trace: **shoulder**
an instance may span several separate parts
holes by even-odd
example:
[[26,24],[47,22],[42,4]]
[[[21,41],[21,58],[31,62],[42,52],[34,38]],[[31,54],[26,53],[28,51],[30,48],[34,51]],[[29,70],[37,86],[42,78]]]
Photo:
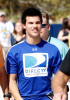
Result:
[[64,29],[62,29],[58,32],[60,33],[64,32]]
[[55,45],[59,46],[63,46],[61,47],[66,48],[64,47],[68,48],[67,44],[66,44],[62,41],[56,38],[52,37],[51,36],[51,41],[50,42]]
[[45,46],[50,47],[51,47],[55,48],[56,47],[52,44],[44,40],[42,40],[42,42]]
[[12,46],[8,53],[8,54],[11,53],[15,54],[21,52],[21,49],[25,47],[25,41],[21,41],[23,42],[20,42]]
[[[56,45],[54,45],[54,43],[49,42],[51,43],[49,43],[45,41],[46,43],[45,42],[45,47],[49,49],[53,52],[54,52],[58,51],[59,53],[59,51]],[[55,40],[56,40],[56,39],[55,38]],[[54,42],[55,42],[55,41],[54,40]]]
[[4,25],[4,23],[0,22],[0,26]]
[[54,37],[51,37],[51,42],[52,40],[58,42],[62,42],[60,40]]
[[59,35],[57,36],[62,35],[64,34],[64,30],[60,30],[58,34]]
[[14,26],[12,22],[8,21],[7,20],[6,25],[10,25]]
[[62,50],[60,49],[64,49],[68,51],[69,50],[69,46],[68,48],[67,44],[60,40],[56,38],[52,37],[51,36],[51,40],[50,43],[54,45],[59,49]]

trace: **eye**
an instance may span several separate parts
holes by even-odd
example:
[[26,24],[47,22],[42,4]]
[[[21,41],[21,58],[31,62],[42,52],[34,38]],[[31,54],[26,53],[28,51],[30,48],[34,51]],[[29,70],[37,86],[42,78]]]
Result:
[[29,24],[33,24],[33,22],[29,22]]
[[37,24],[41,24],[41,22],[39,21],[37,22],[35,23]]

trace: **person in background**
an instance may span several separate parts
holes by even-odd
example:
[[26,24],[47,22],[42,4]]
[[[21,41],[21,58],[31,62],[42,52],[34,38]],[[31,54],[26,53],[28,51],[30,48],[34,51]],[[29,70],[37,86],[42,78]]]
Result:
[[62,63],[58,72],[55,76],[52,81],[52,88],[54,92],[54,95],[53,100],[66,100],[67,96],[64,90],[64,88],[65,88],[67,83],[70,78],[70,49],[67,54]]
[[1,43],[0,46],[0,84],[3,91],[4,96],[3,94],[4,100],[10,100],[10,97],[9,90],[7,77],[4,67],[4,62],[2,50]]
[[14,28],[13,24],[11,22],[7,21],[6,20],[6,16],[5,12],[1,11],[0,14],[0,40],[2,47],[4,59],[5,59],[7,53],[11,46],[11,33],[13,32]]
[[42,15],[43,22],[42,23],[41,33],[40,34],[41,38],[42,38],[48,42],[54,45],[59,49],[61,55],[62,61],[64,59],[69,49],[69,48],[65,43],[58,39],[53,37],[49,36],[50,27],[49,20],[49,14],[45,12],[43,12]]
[[62,25],[62,29],[59,31],[58,35],[58,39],[60,39],[61,40],[69,46],[68,44],[69,40],[70,28],[70,18],[64,18],[63,21]]
[[[26,35],[25,34],[23,26],[21,22],[19,21],[18,23],[18,20],[15,24],[13,33],[12,34],[14,38],[14,41],[13,41],[12,41],[12,45],[19,43],[20,42],[24,40],[25,40]],[[14,42],[14,44],[13,43]]]
[[[7,55],[6,64],[6,70],[8,75],[9,73],[9,88],[11,93],[16,100],[50,100],[52,92],[51,85],[51,78],[53,72],[55,74],[58,70],[60,66],[61,62],[61,58],[60,53],[56,46],[53,45],[47,42],[42,39],[41,40],[40,33],[42,25],[42,17],[41,13],[38,9],[34,8],[28,8],[23,12],[22,17],[22,22],[26,31],[26,37],[25,41],[23,41],[13,46],[9,51]],[[17,77],[17,81],[16,83],[16,79]],[[18,81],[18,86],[17,84]]]
[[[45,12],[43,12],[42,15],[43,22],[42,23],[41,33],[40,34],[41,38],[42,38],[46,41],[54,45],[59,49],[61,56],[61,57],[63,61],[65,57],[69,49],[69,48],[65,43],[58,39],[53,37],[49,36],[50,27],[49,20],[49,14]],[[69,88],[68,84],[65,88],[65,92],[69,91],[66,89]],[[54,76],[54,75],[53,74],[53,76]]]

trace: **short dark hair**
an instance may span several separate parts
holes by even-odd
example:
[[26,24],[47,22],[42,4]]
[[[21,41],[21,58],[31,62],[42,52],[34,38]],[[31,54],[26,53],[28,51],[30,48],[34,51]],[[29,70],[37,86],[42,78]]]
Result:
[[49,24],[49,14],[48,13],[44,11],[43,13],[42,11],[42,17],[46,18],[47,24]]
[[38,9],[34,8],[27,8],[22,14],[21,20],[24,25],[26,22],[26,17],[29,16],[39,16],[40,18],[41,24],[42,22],[42,15],[40,11]]
[[63,29],[69,28],[68,27],[68,18],[64,18],[63,21],[62,25]]

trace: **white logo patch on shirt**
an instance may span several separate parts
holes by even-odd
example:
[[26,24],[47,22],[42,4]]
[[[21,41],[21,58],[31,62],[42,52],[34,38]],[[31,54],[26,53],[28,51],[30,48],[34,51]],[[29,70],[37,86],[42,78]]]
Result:
[[24,71],[24,76],[27,77],[32,77],[43,76],[47,76],[48,75],[47,71],[48,63],[48,53],[29,53],[27,54],[23,54],[23,63],[24,69],[23,67]]

